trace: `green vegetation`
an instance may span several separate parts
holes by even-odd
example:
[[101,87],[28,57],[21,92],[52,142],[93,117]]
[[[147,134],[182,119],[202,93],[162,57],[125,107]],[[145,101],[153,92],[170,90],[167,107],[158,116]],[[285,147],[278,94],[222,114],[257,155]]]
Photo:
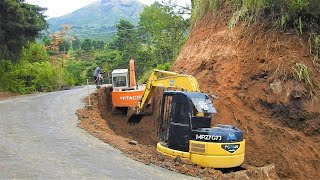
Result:
[[273,24],[277,26],[285,28],[289,28],[293,27],[302,34],[304,30],[310,31],[319,31],[320,10],[320,4],[318,0],[229,0],[225,1],[219,0],[194,0],[194,6],[192,14],[192,19],[194,23],[197,20],[202,18],[206,9],[209,8],[209,10],[216,11],[222,3],[227,4],[223,7],[230,7],[232,13],[229,24],[231,28],[236,25],[240,21],[249,21],[258,20],[264,19]]
[[[0,91],[8,91],[21,93],[46,92],[64,89],[74,85],[78,85],[85,84],[88,77],[92,83],[92,75],[94,68],[101,63],[107,77],[113,69],[124,68],[128,68],[129,60],[136,59],[136,71],[137,77],[141,82],[149,76],[146,74],[156,67],[160,69],[167,70],[171,67],[171,63],[177,55],[186,38],[188,25],[188,20],[184,19],[174,11],[173,6],[165,5],[155,3],[150,6],[146,6],[141,14],[141,18],[137,26],[125,19],[121,19],[114,24],[116,34],[110,37],[109,41],[95,40],[96,36],[89,38],[78,37],[73,35],[73,28],[69,25],[62,25],[61,30],[49,35],[44,35],[35,42],[35,36],[31,37],[21,45],[21,51],[14,62],[10,56],[3,56],[0,60]],[[119,3],[129,3],[132,1],[113,1]],[[21,5],[28,6],[26,3],[19,1]],[[1,53],[6,47],[0,46]],[[19,35],[14,38],[18,39],[24,35]],[[110,1],[102,1],[103,5]],[[2,17],[2,12],[0,11],[0,17]],[[37,33],[41,30],[37,28]]]
[[[140,16],[139,26],[135,26],[128,21],[123,19],[116,25],[117,29],[117,33],[106,45],[103,57],[106,61],[108,70],[110,71],[116,68],[128,68],[128,62],[131,58],[136,60],[136,72],[138,79],[146,77],[145,73],[156,67],[157,65],[166,64],[167,67],[174,60],[186,38],[188,26],[188,21],[183,19],[181,16],[175,13],[172,7],[160,4],[157,2],[149,6],[146,6]],[[103,59],[100,56],[99,59]]]
[[281,27],[293,27],[299,31],[301,35],[304,28],[316,28],[319,26],[313,27],[309,23],[315,20],[319,19],[320,11],[320,4],[314,0],[252,0],[231,0],[231,4],[235,11],[231,19],[235,19],[231,26],[236,24],[237,20],[266,18],[270,21]]
[[9,59],[14,61],[18,60],[21,53],[22,48],[28,41],[33,40],[38,36],[39,32],[47,27],[47,24],[42,13],[44,9],[37,6],[28,4],[23,2],[23,0],[19,1],[13,0],[1,0],[0,3],[0,59]]
[[310,49],[312,54],[313,54],[315,62],[320,63],[320,35],[316,35],[312,34],[310,36],[309,42],[310,40],[309,44],[310,42]]
[[[22,57],[18,63],[12,63],[11,61],[5,60],[0,61],[0,91],[7,91],[16,92],[24,94],[27,93],[31,93],[37,91],[43,92],[44,91],[50,91],[59,90],[72,85],[75,84],[75,80],[73,77],[72,72],[68,71],[66,67],[70,65],[64,62],[60,59],[53,63],[50,62],[48,53],[45,50],[43,46],[35,43],[28,43],[28,45],[23,49],[22,53]],[[33,51],[38,50],[40,51]]]
[[311,78],[311,73],[308,67],[304,64],[296,63],[296,64],[295,68],[294,68],[297,74],[298,80],[301,82],[307,83],[311,87],[313,87],[313,84]]
[[191,23],[194,24],[195,24],[197,20],[201,19],[204,15],[207,9],[213,13],[215,13],[219,8],[219,4],[220,4],[222,0],[192,0],[192,6],[191,19]]
[[[128,62],[131,58],[136,60],[136,71],[139,82],[144,82],[153,68],[169,70],[172,63],[186,39],[189,26],[189,20],[183,18],[174,8],[175,6],[161,4],[157,2],[149,6],[145,6],[142,12],[134,0],[124,1],[103,1],[94,3],[73,13],[60,18],[51,19],[49,23],[66,24],[72,19],[77,19],[77,25],[73,27],[69,25],[63,25],[61,30],[49,35],[44,35],[35,43],[35,39],[41,30],[46,28],[47,24],[42,13],[44,9],[37,6],[29,5],[23,1],[3,0],[0,4],[0,41],[0,91],[9,91],[23,93],[31,93],[37,91],[51,91],[63,89],[71,86],[85,84],[87,78],[91,78],[93,70],[98,64],[102,64],[104,71],[109,75],[113,69],[122,68],[128,68]],[[229,26],[234,27],[240,22],[251,22],[264,19],[277,27],[288,29],[295,29],[300,35],[309,33],[310,51],[314,56],[315,62],[320,62],[320,37],[319,33],[320,11],[320,4],[315,0],[231,0],[226,1],[218,0],[192,0],[192,18],[191,22],[195,23],[198,19],[202,18],[205,12],[219,13],[220,7],[229,8]],[[306,65],[298,63],[294,68],[297,73],[297,79],[312,86],[310,71]],[[108,26],[101,28],[105,32],[109,32],[111,26],[115,35],[107,35],[98,31],[99,37],[92,34],[91,28],[102,24]],[[109,16],[105,16],[85,13],[89,11],[98,12],[107,11],[113,16],[118,15],[112,19],[112,24],[106,25],[105,21]],[[136,12],[141,12],[139,21],[131,21],[135,16]],[[129,17],[119,15],[118,12],[122,7]],[[136,7],[129,11],[123,7]],[[86,27],[80,27],[80,23],[89,25]],[[85,29],[83,37],[79,29]],[[127,19],[119,18],[121,16]],[[117,13],[112,10],[116,9]]]
[[[156,61],[163,63],[170,62],[178,53],[182,44],[180,43],[184,42],[189,25],[188,21],[184,20],[180,15],[177,15],[172,7],[163,5],[156,2],[150,6],[146,7],[140,16],[139,26],[142,34],[143,41],[149,48],[149,50],[152,50],[159,59]],[[150,48],[151,45],[154,48]]]
[[309,90],[309,94],[312,99],[318,101],[319,95],[317,91],[316,92],[317,86],[317,84],[312,81],[312,73],[310,69],[305,64],[301,63],[296,63],[294,69],[296,72],[296,77],[298,81],[303,83],[307,84],[307,89]]
[[[149,70],[145,73],[143,75],[139,80],[139,81],[137,82],[141,84],[146,83],[150,76],[152,72],[152,69]],[[156,66],[156,69],[168,71],[171,69],[171,64],[169,63],[164,63],[166,64],[161,64]]]
[[[125,62],[124,64],[127,65],[128,58],[129,59],[136,59],[138,56],[138,51],[139,47],[141,44],[141,40],[139,39],[137,29],[136,31],[135,26],[128,21],[120,18],[120,22],[116,25],[117,29],[118,29],[116,38],[114,42],[115,46],[115,49],[121,52],[122,52],[122,58]],[[123,65],[123,61],[122,63],[121,61],[121,65]]]
[[44,62],[49,61],[50,57],[45,48],[42,44],[28,42],[24,47],[22,51],[22,54],[20,60],[26,62],[34,63],[35,62]]

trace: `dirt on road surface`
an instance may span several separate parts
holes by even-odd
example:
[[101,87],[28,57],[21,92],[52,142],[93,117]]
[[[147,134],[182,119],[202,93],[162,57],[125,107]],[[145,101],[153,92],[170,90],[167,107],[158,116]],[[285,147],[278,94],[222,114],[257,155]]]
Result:
[[20,95],[21,94],[16,93],[6,92],[0,92],[0,101],[3,100],[13,97]]
[[[0,179],[140,179],[192,179],[192,177],[185,176],[159,167],[143,164],[126,157],[118,150],[90,135],[82,129],[77,127],[78,121],[75,111],[83,107],[82,99],[88,94],[87,88],[78,88],[72,90],[15,97],[0,101]],[[95,87],[91,86],[91,91]]]

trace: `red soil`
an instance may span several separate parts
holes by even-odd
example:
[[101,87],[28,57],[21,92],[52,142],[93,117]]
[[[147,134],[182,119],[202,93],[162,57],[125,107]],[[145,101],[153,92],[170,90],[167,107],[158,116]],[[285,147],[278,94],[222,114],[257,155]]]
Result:
[[18,93],[4,92],[0,92],[0,100],[4,100],[12,97],[20,95]]

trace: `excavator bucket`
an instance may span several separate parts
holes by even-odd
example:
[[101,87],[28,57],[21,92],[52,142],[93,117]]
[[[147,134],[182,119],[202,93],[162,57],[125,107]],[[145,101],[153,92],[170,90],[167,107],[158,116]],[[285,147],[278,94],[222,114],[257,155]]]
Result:
[[140,122],[142,119],[144,115],[140,112],[137,112],[136,108],[128,108],[127,115],[128,119],[128,123],[131,124],[136,124],[140,123]]
[[128,123],[131,124],[136,124],[140,123],[140,122],[142,119],[144,115],[140,114],[132,114],[128,119]]
[[144,107],[142,111],[138,112],[136,108],[128,108],[127,115],[128,119],[128,123],[131,124],[136,124],[140,123],[143,117],[146,116],[151,116],[153,113],[153,103],[150,103],[152,104],[148,104],[145,108]]

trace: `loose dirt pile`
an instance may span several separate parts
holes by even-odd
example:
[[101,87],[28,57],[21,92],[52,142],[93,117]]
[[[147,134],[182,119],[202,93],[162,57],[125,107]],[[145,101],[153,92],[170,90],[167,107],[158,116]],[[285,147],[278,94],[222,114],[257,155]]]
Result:
[[[214,124],[233,124],[245,131],[246,145],[246,157],[245,163],[257,167],[275,163],[277,172],[280,178],[307,179],[318,179],[320,166],[320,127],[319,81],[320,73],[319,64],[314,62],[309,50],[308,37],[297,36],[295,32],[285,34],[270,30],[270,27],[254,25],[252,29],[245,26],[240,26],[230,30],[226,24],[227,20],[224,14],[214,16],[207,14],[193,29],[172,70],[194,75],[199,82],[201,90],[209,94],[216,94],[219,98],[213,102],[218,112],[213,121]],[[298,64],[305,64],[311,73],[311,81],[313,86],[298,80]]]
[[[210,168],[202,168],[197,166],[191,162],[186,160],[181,160],[180,158],[174,159],[164,156],[157,152],[155,146],[157,142],[156,129],[157,126],[156,121],[158,112],[155,112],[153,116],[144,117],[140,123],[136,125],[131,125],[127,123],[127,117],[122,114],[115,115],[111,113],[110,95],[109,95],[104,88],[92,94],[91,98],[92,106],[77,111],[77,114],[80,120],[79,127],[80,127],[86,130],[91,134],[122,151],[126,155],[131,158],[149,165],[154,164],[167,169],[181,173],[205,179],[210,179],[214,178],[221,179],[239,179],[249,177],[255,179],[269,179],[267,178],[277,179],[277,176],[274,170],[274,166],[272,165],[261,168],[252,167],[248,165],[243,165],[241,168],[233,169],[238,172],[225,174],[221,171]],[[88,98],[84,101],[88,102]],[[157,98],[155,102],[159,102]],[[247,169],[240,171],[236,170]]]

